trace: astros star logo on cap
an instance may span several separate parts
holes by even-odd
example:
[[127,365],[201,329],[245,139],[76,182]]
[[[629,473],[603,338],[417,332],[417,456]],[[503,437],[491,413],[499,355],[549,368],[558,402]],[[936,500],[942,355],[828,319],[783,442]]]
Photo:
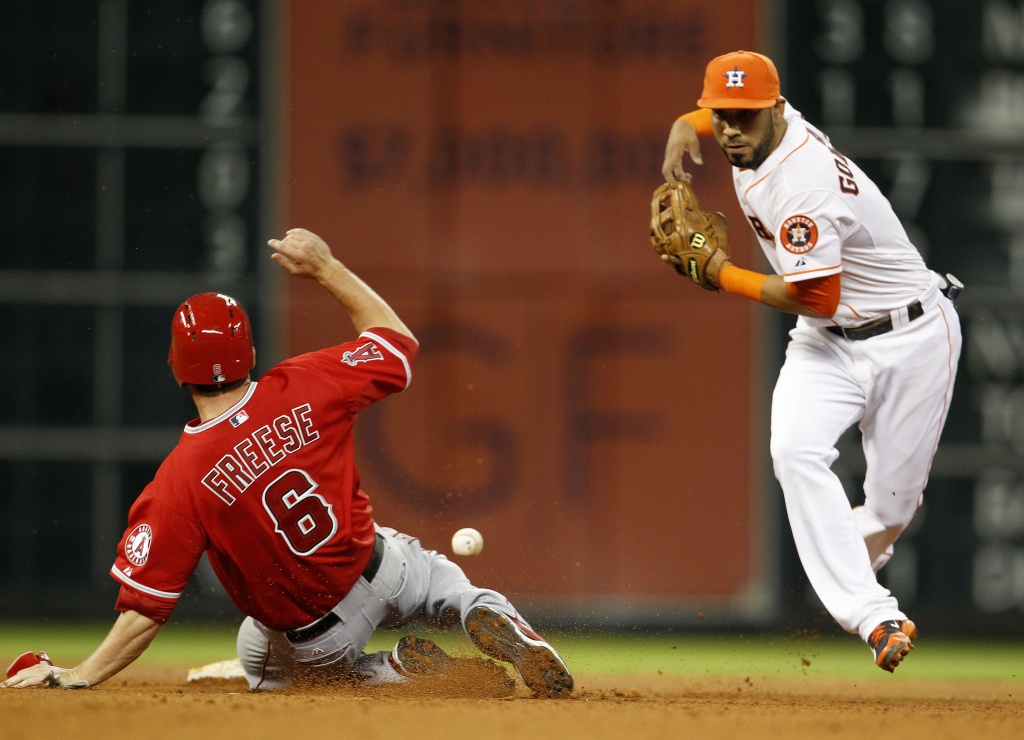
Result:
[[722,75],[728,79],[726,86],[728,88],[738,87],[740,88],[744,87],[743,81],[743,77],[747,76],[747,73],[738,69],[738,65],[731,70],[727,71]]

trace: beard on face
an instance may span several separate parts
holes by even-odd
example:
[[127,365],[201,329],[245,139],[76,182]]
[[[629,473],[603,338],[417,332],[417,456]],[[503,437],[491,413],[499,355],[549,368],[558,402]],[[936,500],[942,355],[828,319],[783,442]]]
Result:
[[746,155],[732,154],[722,148],[732,166],[752,169],[757,169],[767,158],[771,153],[775,135],[775,126],[773,117],[769,116],[766,128],[761,139]]

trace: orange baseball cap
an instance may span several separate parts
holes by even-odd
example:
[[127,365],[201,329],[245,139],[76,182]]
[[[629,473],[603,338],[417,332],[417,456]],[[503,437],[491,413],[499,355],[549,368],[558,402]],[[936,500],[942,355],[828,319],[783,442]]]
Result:
[[697,102],[698,107],[713,109],[758,109],[772,107],[780,97],[780,83],[775,65],[768,57],[754,52],[738,51],[717,57],[707,64],[702,96]]

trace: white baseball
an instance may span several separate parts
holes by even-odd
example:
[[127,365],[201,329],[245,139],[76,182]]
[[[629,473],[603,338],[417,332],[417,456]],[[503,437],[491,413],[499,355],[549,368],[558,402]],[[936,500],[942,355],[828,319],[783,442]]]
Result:
[[452,536],[452,550],[456,555],[465,556],[474,556],[480,553],[483,547],[483,538],[480,532],[473,528],[461,528]]

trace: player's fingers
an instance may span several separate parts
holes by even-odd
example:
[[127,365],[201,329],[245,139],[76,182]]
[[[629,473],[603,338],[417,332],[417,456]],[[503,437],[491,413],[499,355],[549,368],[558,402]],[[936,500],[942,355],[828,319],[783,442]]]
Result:
[[37,677],[28,671],[22,671],[0,684],[4,688],[24,688],[34,686],[41,685],[45,678],[48,672],[41,677]]
[[294,262],[284,255],[279,253],[275,253],[271,255],[271,259],[288,272],[293,275],[297,275],[300,271],[298,267]]
[[270,256],[274,261],[291,272],[297,271],[300,265],[286,255],[280,253],[276,253]]
[[320,237],[304,229],[290,229],[284,238],[279,240],[275,239],[268,240],[268,245],[275,250],[275,257],[279,257],[278,264],[293,275],[313,277],[330,258],[331,254],[329,249]]
[[698,165],[702,165],[702,155],[699,142],[700,140],[693,142],[688,146],[687,151],[692,161]]
[[674,180],[678,182],[691,182],[692,178],[692,175],[684,170],[681,161],[676,167],[673,173]]
[[675,180],[677,171],[681,169],[683,150],[674,141],[670,140],[666,147],[662,170],[663,176],[667,182],[671,182]]
[[680,165],[676,170],[674,174],[674,179],[678,182],[686,182],[688,183],[692,181],[692,174],[687,172]]
[[28,678],[16,678],[10,680],[5,686],[12,688],[26,688],[41,685],[42,681]]
[[279,254],[283,255],[294,261],[301,259],[303,252],[303,239],[299,236],[288,235],[284,239],[280,240],[274,239],[268,240],[268,245],[275,250]]
[[288,233],[281,242],[282,245],[293,249],[301,249],[308,245],[310,241],[304,234],[298,233],[299,234]]

